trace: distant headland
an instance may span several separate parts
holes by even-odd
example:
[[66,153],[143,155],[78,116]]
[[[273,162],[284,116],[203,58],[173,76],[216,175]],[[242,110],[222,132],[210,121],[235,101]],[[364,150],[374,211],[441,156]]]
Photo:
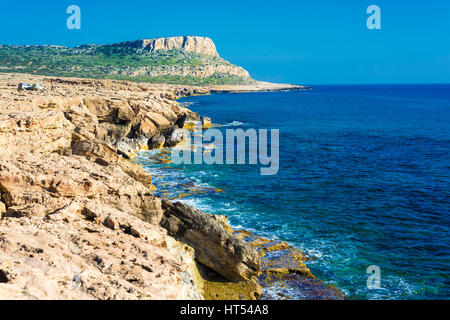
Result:
[[303,86],[267,83],[254,80],[250,75],[248,71],[221,58],[218,53],[214,43],[210,38],[195,36],[178,36],[152,39],[145,39],[107,44],[86,44],[72,48],[53,45],[0,45],[0,72],[7,73],[24,73],[37,75],[67,77],[124,80],[138,82],[177,84],[185,85],[208,86],[213,91],[222,92],[263,91],[305,89]]

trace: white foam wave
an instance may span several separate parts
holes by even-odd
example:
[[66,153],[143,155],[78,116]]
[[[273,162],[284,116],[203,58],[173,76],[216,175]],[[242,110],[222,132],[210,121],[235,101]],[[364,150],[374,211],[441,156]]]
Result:
[[226,124],[220,125],[216,125],[216,127],[228,127],[237,126],[241,126],[245,125],[245,123],[238,121],[233,121],[231,122]]

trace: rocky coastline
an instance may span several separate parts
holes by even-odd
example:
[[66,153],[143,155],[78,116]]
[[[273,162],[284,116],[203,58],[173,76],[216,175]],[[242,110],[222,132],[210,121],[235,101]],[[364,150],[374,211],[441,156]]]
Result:
[[[48,77],[18,74],[0,74],[0,299],[257,299],[262,297],[262,288],[275,281],[295,281],[317,293],[317,298],[341,299],[343,294],[314,277],[304,263],[307,257],[285,243],[271,241],[243,231],[232,231],[224,216],[210,215],[184,204],[154,197],[151,177],[142,167],[128,160],[139,150],[174,146],[183,140],[183,130],[189,129],[193,121],[202,121],[204,129],[211,126],[211,119],[199,115],[182,106],[175,100],[180,97],[218,92],[251,92],[250,86],[201,87],[139,83],[122,81]],[[252,91],[302,89],[306,87],[260,83]],[[43,83],[48,88],[44,91],[17,91],[18,82]]]

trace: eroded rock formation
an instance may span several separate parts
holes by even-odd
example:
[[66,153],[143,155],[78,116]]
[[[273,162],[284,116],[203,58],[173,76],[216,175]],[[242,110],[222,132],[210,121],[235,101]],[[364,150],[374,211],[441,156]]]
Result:
[[182,50],[213,56],[219,56],[214,43],[211,39],[206,37],[192,36],[177,36],[175,37],[167,37],[152,39],[145,39],[134,41],[120,43],[113,45],[123,46],[127,45],[131,46],[152,52],[159,50],[169,50],[184,49]]
[[231,233],[225,229],[225,226],[216,219],[192,207],[181,202],[174,202],[164,199],[162,204],[164,215],[161,221],[161,226],[168,230],[168,233],[175,238],[186,243],[194,248],[196,259],[202,263],[228,279],[236,282],[243,281],[247,281],[258,277],[260,271],[259,258],[255,250],[246,243],[237,238]]
[[[198,88],[139,84],[103,80],[56,79],[8,74],[0,77],[0,298],[37,299],[202,299],[195,282],[195,259],[219,270],[226,270],[227,257],[233,259],[229,273],[221,272],[232,281],[249,279],[258,269],[257,261],[245,261],[253,253],[229,233],[224,242],[220,233],[205,243],[205,250],[201,251],[197,242],[195,251],[191,246],[172,238],[160,225],[161,219],[167,216],[161,205],[161,200],[152,195],[151,177],[142,167],[124,159],[141,148],[147,148],[154,137],[172,137],[173,131],[179,129],[180,120],[201,119],[197,114],[179,105],[174,99],[178,96],[205,92]],[[20,92],[16,90],[17,82],[54,82],[57,88],[43,92]],[[214,246],[222,260],[219,267],[212,266],[213,255],[203,254]],[[237,250],[243,250],[244,254],[231,254],[220,246],[230,244]],[[208,234],[204,224],[192,224],[198,234]]]

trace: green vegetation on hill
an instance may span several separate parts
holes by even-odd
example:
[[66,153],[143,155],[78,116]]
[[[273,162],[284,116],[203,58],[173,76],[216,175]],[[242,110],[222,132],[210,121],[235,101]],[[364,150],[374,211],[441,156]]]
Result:
[[10,46],[0,45],[0,72],[7,72],[26,73],[42,75],[110,79],[126,80],[142,82],[189,84],[196,85],[221,84],[245,84],[253,82],[245,70],[219,57],[210,56],[182,50],[161,50],[150,52],[131,47],[114,45],[85,45],[73,48],[54,46]]

